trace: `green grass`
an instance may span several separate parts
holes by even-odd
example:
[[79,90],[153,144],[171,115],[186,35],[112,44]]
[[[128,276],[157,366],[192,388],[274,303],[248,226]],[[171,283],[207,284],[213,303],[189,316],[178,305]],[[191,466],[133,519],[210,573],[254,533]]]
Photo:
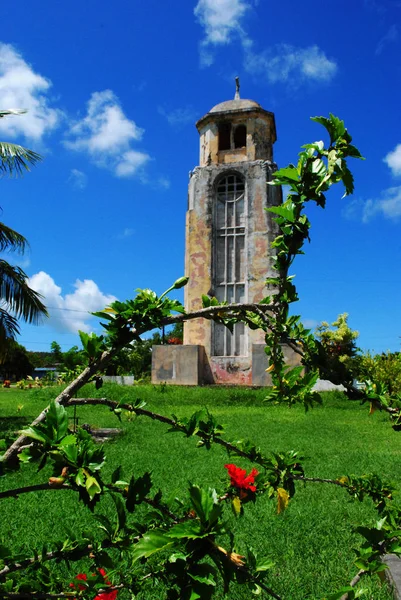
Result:
[[[358,475],[375,472],[398,483],[400,478],[401,434],[394,432],[385,416],[379,413],[369,417],[367,407],[348,400],[338,393],[324,394],[324,405],[305,413],[302,407],[287,408],[263,403],[264,390],[209,388],[183,388],[144,386],[129,388],[107,385],[96,393],[114,399],[126,396],[128,401],[138,397],[147,401],[147,408],[168,415],[186,416],[205,406],[225,425],[226,439],[248,438],[260,445],[264,453],[294,449],[305,455],[305,475],[332,478],[348,474]],[[353,565],[353,547],[361,540],[352,528],[359,524],[372,524],[376,516],[370,501],[359,503],[352,501],[345,491],[333,486],[318,484],[298,484],[296,494],[283,514],[277,516],[275,502],[262,496],[254,505],[247,505],[243,519],[235,519],[227,508],[227,518],[237,540],[237,551],[243,554],[249,544],[262,556],[268,556],[276,562],[267,583],[286,600],[320,599],[349,582],[357,570]],[[228,459],[222,448],[215,446],[210,451],[196,448],[196,439],[186,439],[178,434],[166,434],[167,426],[142,417],[119,424],[115,416],[105,407],[78,407],[79,420],[95,426],[121,427],[123,432],[116,440],[106,444],[107,460],[103,475],[106,480],[117,465],[122,464],[126,476],[151,470],[155,489],[160,487],[167,497],[184,496],[189,481],[215,487],[219,493],[224,491],[227,481],[224,464],[231,461],[249,470],[250,464],[246,460]],[[73,493],[56,491],[22,495],[17,499],[2,500],[1,534],[4,542],[25,548],[40,547],[43,542],[55,537],[62,539],[66,527],[78,530],[95,526],[87,509],[77,503]],[[52,390],[10,390],[0,390],[0,438],[8,431],[14,432],[28,423],[43,409],[54,394]],[[47,481],[48,471],[37,472],[30,466],[0,479],[0,489],[17,487],[27,483]],[[370,589],[370,597],[375,600],[390,600],[392,596],[388,588],[367,580],[362,583]],[[249,590],[233,587],[228,598],[235,600],[248,600]],[[163,594],[159,591],[147,591],[143,596],[147,600],[162,600]],[[107,512],[110,507],[106,498],[95,510]],[[82,395],[95,396],[94,386],[87,386]],[[17,404],[23,406],[17,414]]]

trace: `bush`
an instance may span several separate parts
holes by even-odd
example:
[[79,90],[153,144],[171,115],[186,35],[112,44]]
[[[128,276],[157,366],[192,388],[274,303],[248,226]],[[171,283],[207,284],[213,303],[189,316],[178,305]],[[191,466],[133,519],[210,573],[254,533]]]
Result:
[[356,378],[362,381],[370,380],[375,383],[380,383],[386,387],[390,395],[401,393],[401,354],[398,352],[393,353],[389,351],[381,354],[372,355],[369,351],[356,358],[355,372]]

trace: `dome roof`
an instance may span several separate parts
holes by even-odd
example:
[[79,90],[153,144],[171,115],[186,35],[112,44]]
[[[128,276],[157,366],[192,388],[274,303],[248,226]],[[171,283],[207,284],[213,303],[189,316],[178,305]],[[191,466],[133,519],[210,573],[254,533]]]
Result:
[[260,104],[252,100],[246,99],[241,99],[237,99],[231,100],[219,103],[212,108],[208,113],[227,112],[236,111],[249,109],[256,108],[261,108]]

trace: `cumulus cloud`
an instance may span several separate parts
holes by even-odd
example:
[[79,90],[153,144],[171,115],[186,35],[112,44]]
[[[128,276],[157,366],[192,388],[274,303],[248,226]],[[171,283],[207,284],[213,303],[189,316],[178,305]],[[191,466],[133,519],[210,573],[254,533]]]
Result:
[[93,317],[88,313],[104,309],[103,308],[107,305],[117,299],[111,295],[104,294],[93,280],[82,280],[77,279],[74,285],[75,289],[73,293],[63,295],[61,287],[57,285],[52,277],[44,271],[40,271],[32,276],[28,281],[29,286],[44,296],[44,302],[48,309],[51,321],[47,323],[56,330],[62,332],[68,332],[77,333],[78,329],[89,333],[91,329],[88,322]]
[[241,23],[241,19],[250,7],[250,4],[244,0],[199,0],[194,10],[195,15],[204,29],[204,37],[201,43],[201,66],[210,66],[214,61],[213,47],[230,43],[234,37],[243,34]]
[[382,192],[379,198],[364,200],[353,200],[342,213],[347,218],[360,220],[365,224],[372,220],[375,216],[381,216],[389,220],[398,221],[401,217],[401,186],[397,186],[386,189]]
[[64,143],[70,150],[85,152],[97,166],[110,169],[118,177],[125,177],[133,175],[151,159],[147,153],[135,150],[131,146],[132,142],[141,141],[144,131],[124,114],[117,97],[110,89],[99,92],[93,93],[87,105],[87,113],[85,117],[72,125],[68,133],[68,138]]
[[395,149],[387,154],[383,160],[388,165],[391,170],[393,175],[397,176],[401,176],[401,144],[398,144]]
[[0,43],[0,91],[2,108],[27,109],[27,114],[19,116],[11,116],[0,120],[0,133],[12,139],[23,136],[32,140],[40,141],[43,136],[55,128],[59,122],[62,115],[61,111],[50,107],[48,93],[52,84],[48,79],[38,73],[25,61],[21,55],[12,45]]
[[69,176],[68,181],[74,189],[77,189],[82,190],[86,188],[87,184],[87,178],[86,174],[81,171],[77,169],[72,169]]
[[332,59],[328,58],[324,52],[316,45],[305,48],[298,48],[288,44],[280,44],[265,50],[264,52],[258,53],[253,52],[252,45],[248,45],[246,50],[244,63],[247,71],[256,76],[262,76],[271,83],[289,83],[292,87],[306,81],[328,82],[336,75],[338,68],[336,62]]
[[[204,31],[204,37],[200,43],[201,66],[210,66],[214,61],[214,54],[218,46],[228,45],[236,39],[240,41],[244,55],[244,67],[246,71],[258,77],[262,77],[270,83],[287,83],[292,86],[296,86],[306,81],[328,82],[336,75],[338,68],[335,60],[327,57],[323,50],[316,45],[300,48],[287,44],[282,44],[270,47],[260,52],[254,51],[254,42],[244,29],[243,20],[245,15],[252,5],[251,1],[241,0],[199,0],[194,12]],[[176,115],[172,115],[173,121]]]

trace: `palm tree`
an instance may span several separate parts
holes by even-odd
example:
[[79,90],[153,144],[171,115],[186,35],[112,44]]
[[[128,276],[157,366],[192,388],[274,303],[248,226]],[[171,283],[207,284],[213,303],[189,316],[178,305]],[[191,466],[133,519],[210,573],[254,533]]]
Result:
[[[27,322],[37,324],[43,316],[48,316],[46,308],[41,300],[42,296],[30,288],[27,283],[27,275],[20,267],[11,265],[1,257],[0,262],[0,358],[6,354],[7,343],[19,333],[18,319],[21,318]],[[0,174],[12,176],[22,175],[24,171],[29,171],[30,167],[38,163],[41,159],[40,155],[22,146],[6,142],[0,142]],[[0,221],[0,253],[16,251],[23,254],[28,245],[26,238]],[[0,110],[0,118],[12,115],[25,114],[26,110]]]

